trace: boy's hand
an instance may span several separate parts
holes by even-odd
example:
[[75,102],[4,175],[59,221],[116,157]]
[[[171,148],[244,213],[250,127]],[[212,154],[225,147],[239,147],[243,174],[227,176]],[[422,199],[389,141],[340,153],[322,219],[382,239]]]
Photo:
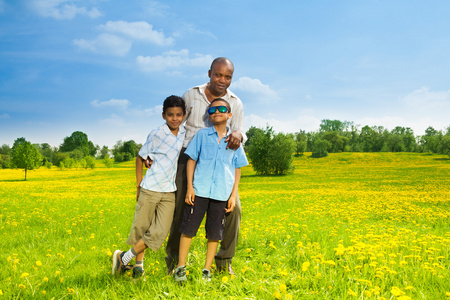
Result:
[[190,188],[188,187],[185,199],[185,203],[192,206],[193,204],[194,206],[195,193],[193,188]]
[[229,199],[228,202],[227,208],[225,210],[226,213],[232,212],[234,210],[235,206],[236,197],[232,195]]
[[234,131],[227,137],[228,138],[224,141],[228,143],[227,148],[228,150],[229,148],[235,150],[240,146],[242,139],[242,134],[238,131]]
[[153,161],[148,157],[144,160],[144,162],[145,166],[149,169],[151,166]]

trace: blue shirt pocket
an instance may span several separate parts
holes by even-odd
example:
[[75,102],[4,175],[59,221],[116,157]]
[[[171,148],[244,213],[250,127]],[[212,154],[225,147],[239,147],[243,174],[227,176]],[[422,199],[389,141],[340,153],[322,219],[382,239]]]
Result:
[[221,152],[221,160],[227,165],[232,165],[232,162],[234,155],[235,150],[229,149],[224,150],[226,151]]
[[200,155],[200,159],[205,160],[210,160],[214,159],[216,152],[218,146],[214,144],[204,144],[202,147]]

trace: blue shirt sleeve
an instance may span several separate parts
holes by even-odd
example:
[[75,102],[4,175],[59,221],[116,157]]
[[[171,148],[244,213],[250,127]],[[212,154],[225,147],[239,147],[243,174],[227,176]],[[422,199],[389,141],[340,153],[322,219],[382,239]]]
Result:
[[199,154],[200,154],[201,140],[199,132],[197,132],[190,142],[185,152],[185,154],[189,156],[192,160],[197,161],[198,161]]
[[245,152],[242,146],[242,145],[235,151],[234,164],[235,168],[240,168],[248,165],[248,161],[246,157]]

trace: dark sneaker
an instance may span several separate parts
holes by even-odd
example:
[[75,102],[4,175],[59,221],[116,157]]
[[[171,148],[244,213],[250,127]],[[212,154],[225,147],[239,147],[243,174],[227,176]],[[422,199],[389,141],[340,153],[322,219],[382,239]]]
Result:
[[181,283],[181,284],[187,281],[186,272],[186,267],[184,266],[179,266],[181,267],[177,267],[174,272],[174,278],[175,282]]
[[136,265],[132,268],[132,277],[136,279],[143,277],[145,281],[145,278],[143,276],[145,272],[142,266]]
[[133,266],[131,265],[124,265],[122,261],[122,258],[125,253],[125,252],[118,250],[116,250],[113,255],[113,260],[112,273],[113,275],[118,274],[122,274],[127,271],[132,269]]
[[203,269],[202,272],[202,279],[205,281],[211,281],[211,276],[212,278],[210,271],[211,270]]

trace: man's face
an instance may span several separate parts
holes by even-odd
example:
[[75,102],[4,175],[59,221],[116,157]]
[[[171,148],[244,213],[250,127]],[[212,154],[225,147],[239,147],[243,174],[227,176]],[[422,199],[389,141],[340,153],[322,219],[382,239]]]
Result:
[[233,67],[229,63],[223,62],[218,62],[213,65],[211,70],[209,70],[208,75],[210,79],[210,88],[212,92],[213,92],[215,96],[222,96],[230,85],[232,80],[233,72],[234,72]]

